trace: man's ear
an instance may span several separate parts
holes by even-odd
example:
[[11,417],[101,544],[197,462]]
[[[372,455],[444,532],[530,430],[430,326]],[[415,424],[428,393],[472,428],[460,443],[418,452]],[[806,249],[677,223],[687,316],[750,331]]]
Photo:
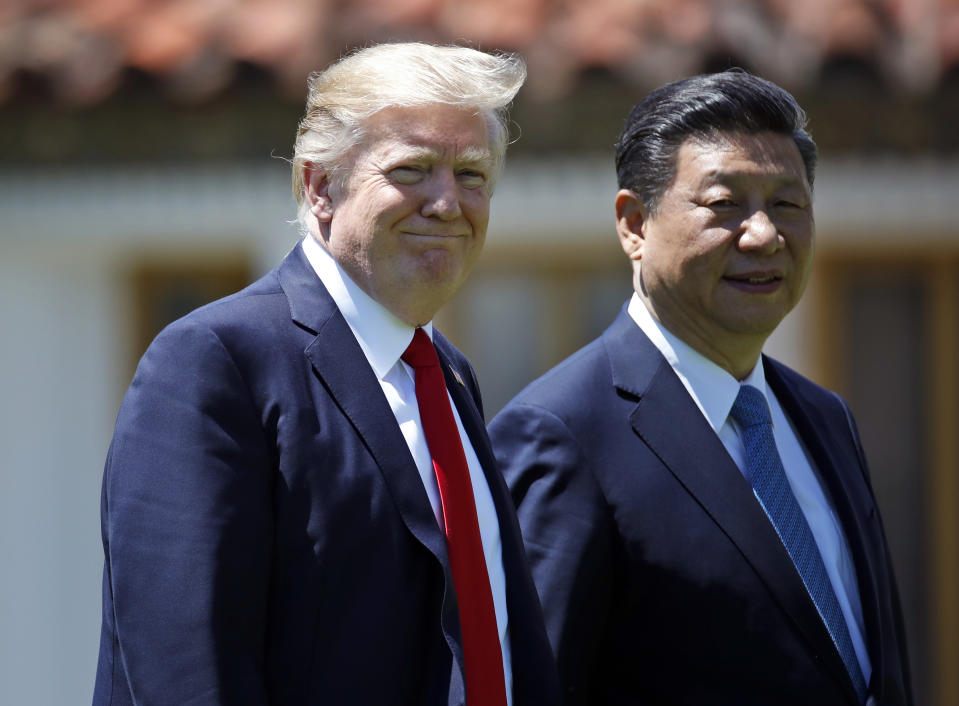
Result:
[[311,214],[321,223],[327,223],[332,220],[333,207],[329,192],[330,188],[330,180],[327,171],[321,167],[311,162],[304,162],[301,175],[305,191],[305,197],[309,205]]
[[616,227],[622,248],[632,262],[638,262],[642,256],[642,247],[645,241],[643,227],[646,220],[646,209],[640,197],[633,191],[626,189],[622,189],[617,192],[615,199]]

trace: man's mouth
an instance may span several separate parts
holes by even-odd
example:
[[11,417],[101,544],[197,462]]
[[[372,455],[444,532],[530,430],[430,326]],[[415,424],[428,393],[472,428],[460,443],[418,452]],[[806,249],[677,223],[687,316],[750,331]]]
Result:
[[406,235],[419,237],[432,238],[452,238],[461,237],[465,234],[458,232],[433,232],[411,231],[403,231]]
[[724,278],[732,284],[741,287],[750,289],[767,290],[775,289],[783,279],[782,273],[774,272],[769,273],[749,273],[728,275]]
[[773,275],[764,275],[758,276],[740,277],[734,276],[730,278],[739,281],[746,282],[750,284],[763,284],[780,279],[780,277]]

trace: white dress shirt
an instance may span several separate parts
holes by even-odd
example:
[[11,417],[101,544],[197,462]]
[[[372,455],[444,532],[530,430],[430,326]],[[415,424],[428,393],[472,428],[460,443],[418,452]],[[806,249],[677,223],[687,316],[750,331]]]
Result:
[[867,684],[871,674],[871,666],[864,639],[865,632],[858,583],[850,549],[833,507],[828,500],[814,465],[799,437],[772,390],[767,388],[761,356],[751,372],[741,383],[726,371],[702,355],[664,328],[650,313],[638,295],[634,293],[628,307],[628,313],[663,355],[672,367],[741,472],[745,473],[745,451],[738,425],[729,415],[742,384],[751,385],[763,393],[770,408],[774,437],[788,481],[815,539],[848,627],[855,651]]
[[[414,330],[365,293],[311,235],[302,240],[303,252],[346,320],[379,382],[408,446],[423,483],[437,523],[443,528],[442,504],[430,454],[423,431],[415,391],[415,375],[412,368],[400,358],[414,337]],[[452,398],[449,399],[468,464],[482,543],[490,581],[503,658],[508,703],[512,705],[512,682],[505,579],[498,519],[492,497],[481,466]],[[421,327],[432,339],[432,323]]]

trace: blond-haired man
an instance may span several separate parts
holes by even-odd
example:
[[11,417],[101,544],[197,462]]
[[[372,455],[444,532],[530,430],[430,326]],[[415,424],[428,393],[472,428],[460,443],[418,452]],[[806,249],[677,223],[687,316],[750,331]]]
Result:
[[521,59],[461,48],[393,43],[360,50],[311,78],[307,108],[295,144],[293,179],[303,240],[279,267],[245,290],[194,312],[163,331],[144,356],[120,412],[105,471],[102,508],[105,555],[103,632],[94,704],[546,704],[557,700],[552,658],[507,490],[495,467],[483,424],[479,393],[470,363],[430,326],[434,313],[463,285],[484,243],[491,195],[508,141],[503,113],[526,77]]

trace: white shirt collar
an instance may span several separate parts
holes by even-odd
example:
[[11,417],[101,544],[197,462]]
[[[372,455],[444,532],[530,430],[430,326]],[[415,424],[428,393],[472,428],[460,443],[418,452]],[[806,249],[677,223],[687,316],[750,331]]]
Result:
[[[372,298],[355,283],[324,248],[312,236],[308,235],[302,241],[303,252],[346,320],[378,379],[383,379],[400,358],[412,340],[414,329],[401,320]],[[432,339],[432,323],[422,327]]]
[[740,384],[748,384],[757,388],[768,399],[762,359],[760,356],[755,367],[741,383],[725,370],[704,356],[663,327],[651,314],[635,291],[628,305],[628,313],[670,364],[711,426],[717,433],[726,422],[739,391]]

